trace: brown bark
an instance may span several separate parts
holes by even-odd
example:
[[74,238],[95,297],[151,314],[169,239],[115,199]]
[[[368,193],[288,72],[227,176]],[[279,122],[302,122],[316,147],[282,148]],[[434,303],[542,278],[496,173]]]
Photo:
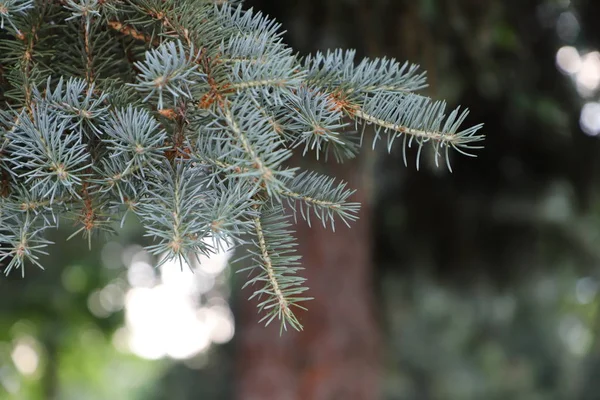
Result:
[[298,250],[303,257],[304,275],[308,279],[309,295],[316,299],[306,303],[308,311],[300,313],[299,317],[304,326],[304,332],[289,331],[280,336],[278,325],[266,327],[258,323],[256,303],[247,301],[248,291],[241,299],[237,338],[237,363],[236,398],[240,400],[294,400],[375,399],[379,397],[379,332],[374,313],[374,298],[371,249],[371,209],[368,203],[368,189],[364,178],[354,162],[355,167],[345,164],[330,172],[349,181],[358,191],[354,199],[362,203],[360,219],[349,228],[342,224],[336,225],[336,233],[315,224],[310,229],[303,220],[297,224]]

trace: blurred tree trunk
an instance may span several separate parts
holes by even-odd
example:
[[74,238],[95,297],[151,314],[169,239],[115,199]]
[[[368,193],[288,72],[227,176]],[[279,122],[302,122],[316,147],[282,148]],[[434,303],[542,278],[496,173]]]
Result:
[[299,244],[298,250],[303,257],[304,275],[308,279],[309,295],[316,299],[306,303],[309,310],[298,315],[305,329],[301,332],[289,331],[280,336],[277,323],[267,328],[258,322],[256,302],[247,302],[248,292],[241,297],[237,338],[237,400],[292,400],[379,399],[379,346],[380,338],[374,310],[374,292],[372,275],[371,238],[371,210],[368,199],[368,188],[356,162],[352,166],[346,163],[328,171],[349,182],[353,187],[359,189],[354,200],[362,202],[361,218],[349,228],[340,223],[334,232],[314,223],[312,229],[300,220],[296,227]]
[[[257,322],[256,304],[245,301],[248,296],[241,298],[237,338],[237,398],[241,400],[293,400],[376,399],[380,397],[380,333],[375,311],[374,267],[372,253],[372,211],[370,197],[370,178],[365,164],[372,160],[364,157],[341,165],[330,165],[324,172],[349,182],[357,191],[353,200],[362,203],[360,219],[349,228],[339,222],[335,233],[315,223],[311,229],[301,220],[296,227],[299,243],[298,250],[303,257],[304,275],[308,280],[309,295],[316,299],[305,304],[309,310],[299,315],[304,327],[304,332],[286,332],[280,338],[278,326],[272,326],[266,329]],[[276,2],[269,0],[246,1],[248,7],[253,6],[282,22],[290,32],[285,39],[297,50],[306,53],[325,48],[348,45],[347,35],[348,22],[362,18],[357,7],[337,0],[326,1]],[[341,12],[354,14],[345,20],[340,18]]]

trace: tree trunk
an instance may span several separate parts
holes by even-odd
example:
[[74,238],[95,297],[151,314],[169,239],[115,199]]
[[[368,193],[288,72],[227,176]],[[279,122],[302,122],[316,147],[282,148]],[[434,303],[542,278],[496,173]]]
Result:
[[[349,228],[340,222],[336,226],[336,232],[323,228],[314,217],[312,229],[300,219],[296,228],[299,243],[298,250],[302,257],[303,273],[310,288],[307,295],[315,298],[305,304],[309,311],[300,313],[299,317],[305,329],[301,332],[289,331],[281,336],[277,325],[266,328],[259,323],[255,302],[247,302],[249,292],[243,293],[239,307],[239,320],[237,324],[236,383],[237,400],[297,400],[378,399],[380,387],[380,335],[375,309],[374,273],[372,251],[372,211],[370,199],[370,168],[366,168],[372,161],[369,156],[339,165],[331,164],[326,173],[347,181],[357,191],[352,200],[361,202],[360,219]],[[316,0],[282,2],[269,0],[251,0],[246,2],[247,7],[254,6],[281,21],[291,32],[285,37],[295,49],[307,53],[318,48],[344,46],[346,30],[340,25],[339,15],[341,11],[358,19],[358,9],[337,0],[323,2]]]
[[377,399],[379,390],[380,338],[374,310],[374,296],[371,249],[371,213],[366,182],[355,162],[341,165],[331,171],[334,175],[346,180],[356,189],[355,200],[362,203],[360,219],[349,228],[340,223],[334,232],[314,223],[311,229],[303,220],[297,223],[298,250],[303,257],[304,274],[310,288],[308,295],[316,298],[305,305],[310,309],[298,315],[305,329],[301,332],[289,331],[280,336],[277,323],[266,328],[258,322],[256,302],[247,301],[248,291],[241,298],[237,337],[237,400],[292,400]]

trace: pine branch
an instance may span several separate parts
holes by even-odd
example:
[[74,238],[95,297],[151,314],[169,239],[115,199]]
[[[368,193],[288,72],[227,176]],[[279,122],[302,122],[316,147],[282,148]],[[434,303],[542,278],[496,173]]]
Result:
[[386,58],[356,60],[354,51],[334,50],[300,59],[284,42],[280,24],[259,12],[242,8],[239,1],[203,0],[128,0],[124,2],[100,0],[0,0],[0,258],[7,273],[31,264],[41,267],[41,257],[49,243],[43,235],[65,217],[75,221],[74,235],[81,234],[91,246],[92,234],[114,232],[128,214],[136,215],[153,241],[146,249],[164,262],[173,258],[188,262],[194,256],[251,244],[252,265],[245,269],[254,275],[245,286],[254,286],[253,298],[260,298],[258,308],[267,324],[278,318],[283,328],[303,329],[293,307],[302,307],[305,279],[299,275],[299,256],[294,252],[295,240],[284,210],[289,209],[309,222],[315,217],[333,229],[337,220],[349,225],[356,219],[360,204],[350,201],[354,191],[343,181],[289,165],[294,151],[315,154],[319,161],[333,155],[338,162],[357,156],[362,137],[347,128],[351,124],[375,127],[374,143],[385,137],[389,148],[400,137],[404,147],[418,146],[417,162],[425,145],[430,144],[437,158],[444,157],[449,167],[449,148],[468,155],[479,146],[481,125],[463,128],[468,112],[457,109],[446,116],[445,105],[414,93],[425,86],[425,74],[415,65]]
[[34,4],[33,0],[2,0],[0,3],[0,29],[5,29],[5,24],[9,25],[17,34],[20,34],[20,30],[16,26],[13,20],[14,17],[18,15],[24,15],[29,9],[33,8]]
[[232,176],[253,180],[257,186],[265,190],[269,196],[276,196],[283,188],[283,179],[293,178],[296,168],[283,168],[284,162],[288,160],[292,154],[290,150],[284,147],[282,140],[277,133],[273,131],[268,119],[261,115],[251,101],[245,97],[241,97],[231,104],[231,108],[222,111],[218,111],[207,130],[207,134],[211,135],[215,141],[221,142],[221,152],[227,154],[227,164],[238,167],[232,171]]
[[346,132],[342,133],[348,124],[343,121],[344,115],[331,96],[312,89],[301,87],[294,97],[290,98],[288,105],[289,112],[285,126],[289,130],[299,133],[293,147],[304,146],[303,156],[311,149],[316,153],[317,161],[323,153],[326,160],[331,151],[339,162],[354,157],[358,151],[358,147],[352,140],[352,135]]
[[109,159],[120,160],[120,165],[125,167],[120,169],[119,180],[129,173],[139,174],[139,179],[143,180],[147,170],[155,169],[157,164],[161,163],[161,156],[168,147],[165,145],[166,133],[148,111],[141,109],[135,109],[131,105],[126,109],[113,111],[101,127],[105,136],[101,141],[106,144],[106,148],[109,152]]
[[329,89],[338,89],[347,94],[361,95],[388,92],[403,93],[416,91],[426,87],[425,72],[419,72],[417,65],[407,63],[401,64],[393,59],[381,58],[371,59],[363,59],[355,66],[355,50],[345,50],[338,49],[324,53],[318,52],[313,56],[305,57],[304,64],[308,71],[307,82],[313,85]]
[[[7,276],[14,269],[21,269],[21,274],[24,278],[25,270],[25,264],[30,263],[42,269],[44,269],[39,260],[39,256],[49,254],[43,250],[52,243],[43,237],[43,232],[46,228],[37,226],[36,221],[28,216],[23,217],[19,214],[15,214],[8,216],[0,214],[0,243],[5,243],[8,247],[0,249],[0,263],[6,259],[10,260],[3,270]],[[0,210],[6,212],[5,203],[0,203],[4,206]]]
[[157,243],[147,247],[149,253],[157,255],[166,255],[161,262],[176,259],[191,265],[190,256],[195,257],[201,254],[208,255],[214,254],[215,250],[204,240],[209,234],[209,226],[212,221],[208,221],[206,215],[196,212],[207,199],[203,192],[204,186],[202,181],[203,171],[187,163],[181,162],[172,167],[167,163],[163,163],[163,170],[155,172],[153,177],[148,177],[146,184],[146,195],[140,202],[137,213],[146,229],[146,236],[152,237]]
[[355,111],[355,115],[366,123],[374,125],[377,134],[374,139],[373,145],[379,140],[381,132],[388,133],[388,150],[390,150],[395,140],[403,135],[403,156],[406,164],[406,149],[414,143],[418,146],[417,161],[417,170],[419,166],[419,162],[423,146],[428,142],[433,144],[436,165],[438,165],[440,156],[444,158],[448,168],[451,172],[449,149],[454,149],[467,156],[472,156],[469,150],[482,148],[481,146],[474,144],[483,140],[483,136],[477,133],[481,128],[482,124],[459,130],[462,124],[468,115],[468,110],[455,110],[446,117],[445,112],[446,104],[441,101],[434,102],[430,99],[422,96],[411,94],[407,95],[379,94],[367,100],[363,106]]
[[[287,200],[288,204],[296,216],[299,207],[301,216],[311,225],[310,215],[312,210],[316,217],[321,220],[324,228],[328,221],[335,232],[335,219],[339,218],[348,226],[357,219],[357,214],[360,207],[360,203],[350,202],[347,201],[355,191],[346,188],[347,184],[343,182],[336,184],[335,179],[313,172],[305,172],[299,174],[287,184],[288,189],[281,193]],[[298,207],[297,202],[304,203]]]
[[89,155],[84,144],[76,133],[68,131],[67,123],[51,112],[46,105],[32,106],[33,121],[25,112],[19,115],[20,124],[13,130],[8,132],[7,137],[12,157],[9,161],[14,167],[13,174],[33,189],[43,188],[44,196],[50,197],[51,202],[55,197],[68,193],[77,197],[77,187],[81,185],[85,172],[90,166]]
[[[197,58],[188,55],[181,42],[166,42],[157,48],[146,53],[146,58],[143,63],[139,62],[134,63],[135,67],[142,72],[138,76],[138,83],[133,86],[142,93],[149,93],[143,100],[145,102],[157,94],[158,96],[158,108],[163,109],[163,95],[166,91],[172,96],[174,102],[180,97],[191,98],[190,85],[195,84],[196,80],[204,76],[197,71]],[[189,53],[194,54],[193,46]]]
[[276,319],[280,321],[280,331],[287,330],[288,325],[297,330],[302,330],[302,325],[293,312],[293,308],[306,309],[298,303],[312,299],[302,295],[307,289],[303,285],[306,279],[295,274],[303,268],[298,267],[300,257],[295,255],[294,240],[285,217],[281,217],[281,210],[263,210],[260,217],[253,218],[256,237],[254,241],[256,251],[250,251],[253,256],[253,265],[240,271],[247,271],[258,274],[247,282],[243,287],[252,286],[257,284],[261,287],[255,290],[250,299],[256,298],[261,302],[257,305],[260,312],[265,314],[260,321],[268,325]]
[[66,81],[61,77],[53,86],[49,77],[43,92],[41,92],[35,87],[32,92],[36,103],[43,103],[50,110],[58,115],[59,119],[68,122],[70,129],[77,129],[83,134],[90,132],[97,136],[102,135],[101,123],[108,114],[110,108],[107,104],[108,98],[108,94],[101,91],[97,91],[94,84],[88,85],[88,83],[82,79],[70,78]]

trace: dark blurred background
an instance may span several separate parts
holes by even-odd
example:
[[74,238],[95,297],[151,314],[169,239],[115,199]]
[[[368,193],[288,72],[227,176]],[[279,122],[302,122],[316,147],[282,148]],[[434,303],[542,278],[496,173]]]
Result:
[[156,271],[142,248],[139,227],[132,220],[118,237],[97,243],[91,253],[77,240],[65,242],[66,233],[59,233],[45,272],[29,268],[25,280],[16,275],[0,278],[0,399],[154,399],[334,400],[341,399],[438,400],[600,400],[600,142],[600,26],[600,2],[595,0],[246,0],[246,6],[263,10],[283,23],[287,41],[302,54],[335,47],[356,48],[359,55],[373,57],[390,56],[420,64],[429,74],[428,95],[471,108],[470,124],[484,122],[485,147],[476,158],[453,157],[453,173],[436,167],[428,158],[416,172],[413,153],[406,168],[399,147],[389,155],[383,150],[367,151],[355,162],[324,167],[328,172],[348,179],[359,191],[356,198],[364,203],[361,220],[350,229],[341,229],[335,234],[317,228],[297,227],[313,301],[301,317],[306,331],[279,336],[278,328],[259,325],[255,307],[239,289],[243,277],[235,275],[224,254],[201,264],[194,275],[169,264]]

